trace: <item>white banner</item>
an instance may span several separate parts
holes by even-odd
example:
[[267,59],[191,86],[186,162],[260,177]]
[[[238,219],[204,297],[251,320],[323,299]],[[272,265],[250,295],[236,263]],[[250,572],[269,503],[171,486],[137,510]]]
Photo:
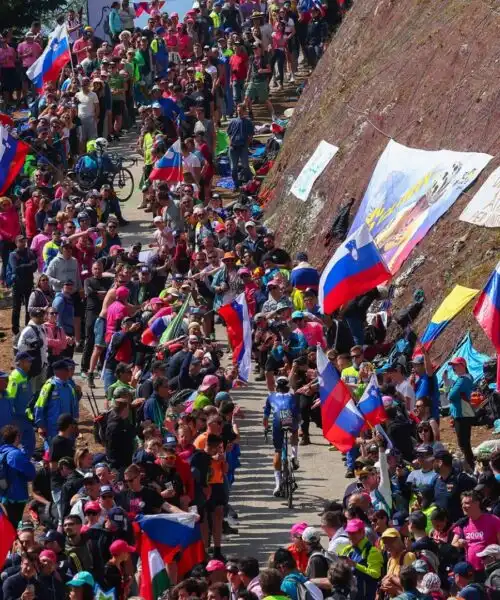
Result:
[[466,207],[460,216],[459,220],[480,226],[489,227],[500,227],[500,167],[498,167],[488,178]]
[[338,152],[339,148],[323,140],[322,140],[311,157],[309,159],[292,186],[291,191],[299,200],[306,201],[317,178],[319,177],[335,154]]
[[390,139],[376,166],[366,192],[350,230],[349,235],[358,229],[362,223],[366,222],[377,245],[392,273],[396,273],[412,250],[425,236],[429,230],[444,213],[451,207],[463,190],[470,186],[493,157],[487,154],[444,150],[434,151],[409,148]]

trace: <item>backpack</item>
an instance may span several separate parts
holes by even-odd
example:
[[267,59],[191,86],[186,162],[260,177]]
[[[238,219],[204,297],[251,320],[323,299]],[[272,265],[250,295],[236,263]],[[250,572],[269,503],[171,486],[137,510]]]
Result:
[[3,451],[0,457],[0,490],[4,491],[8,489],[9,483],[7,477],[7,462],[6,464],[7,451]]
[[296,586],[297,594],[297,600],[323,600],[323,594],[319,587],[310,581],[304,582],[297,582],[297,588]]

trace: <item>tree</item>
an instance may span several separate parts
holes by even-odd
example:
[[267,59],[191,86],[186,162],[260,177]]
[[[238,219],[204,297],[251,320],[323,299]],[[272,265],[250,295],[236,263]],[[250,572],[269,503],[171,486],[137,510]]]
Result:
[[9,0],[0,2],[0,25],[1,29],[11,28],[11,27],[24,29],[29,27],[33,21],[38,20],[42,21],[42,23],[46,23],[46,15],[58,11],[64,11],[67,5],[67,0]]

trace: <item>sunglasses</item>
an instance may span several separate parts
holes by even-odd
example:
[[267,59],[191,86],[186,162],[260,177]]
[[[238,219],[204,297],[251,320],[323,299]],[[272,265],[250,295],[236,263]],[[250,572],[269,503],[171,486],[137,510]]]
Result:
[[117,226],[115,225],[108,225],[108,229],[117,229]]
[[361,357],[361,354],[353,354],[349,356],[352,358],[357,358]]
[[52,311],[48,313],[50,317],[51,316],[57,316],[58,314],[59,313],[55,312]]

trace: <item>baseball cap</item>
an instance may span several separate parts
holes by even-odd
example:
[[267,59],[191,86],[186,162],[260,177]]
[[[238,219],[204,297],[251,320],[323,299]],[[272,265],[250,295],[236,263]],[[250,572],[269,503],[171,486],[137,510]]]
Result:
[[301,537],[306,529],[310,526],[305,522],[301,522],[293,525],[290,531],[290,535],[297,537]]
[[35,527],[33,522],[30,520],[23,520],[18,523],[17,531],[34,531]]
[[99,481],[98,477],[93,473],[91,472],[84,474],[83,481],[84,485],[87,484],[98,483]]
[[313,527],[307,526],[302,533],[302,538],[304,542],[309,543],[319,543],[322,533],[319,529]]
[[456,365],[460,365],[466,367],[467,367],[467,363],[465,359],[462,357],[455,357],[448,362],[448,365],[452,366]]
[[80,571],[65,585],[76,587],[80,587],[84,585],[88,585],[93,588],[95,585],[95,581],[91,573],[87,571]]
[[495,557],[500,556],[500,545],[496,544],[489,544],[483,551],[476,554],[476,556],[482,558],[486,557],[493,556]]
[[160,216],[155,216],[153,220],[153,223],[163,222],[163,218]]
[[301,311],[294,311],[291,316],[292,321],[293,320],[298,319],[303,319],[304,317],[304,313]]
[[48,530],[45,534],[42,539],[43,543],[53,542],[57,542],[61,547],[64,547],[64,535],[61,533],[55,530]]
[[244,226],[245,228],[245,229],[249,227],[256,227],[255,222],[250,220],[251,221],[247,221]]
[[417,446],[415,450],[417,454],[424,455],[429,455],[427,456],[433,455],[433,449],[432,445],[428,444],[421,444]]
[[25,352],[18,352],[15,356],[15,361],[17,361],[28,360],[33,361],[33,358],[29,353]]
[[125,511],[120,507],[112,507],[108,512],[107,516],[110,521],[120,529],[125,530],[127,526],[127,517]]
[[98,501],[90,501],[85,504],[84,510],[84,514],[88,512],[95,512],[99,513],[101,511],[101,507]]
[[39,559],[46,558],[52,562],[55,563],[57,562],[57,557],[55,552],[49,549],[47,549],[40,552]]
[[100,495],[101,497],[105,495],[112,494],[114,495],[114,492],[112,487],[108,485],[103,485],[105,486],[101,486],[100,491]]
[[128,288],[124,286],[121,286],[116,289],[116,298],[119,299],[125,299],[128,297],[129,293],[129,292]]
[[125,540],[120,539],[114,541],[110,546],[109,550],[112,556],[117,556],[123,553],[133,553],[136,551],[135,547],[128,545]]
[[408,522],[409,518],[409,514],[405,511],[398,511],[393,514],[392,521],[392,523],[393,527],[397,528],[401,528]]
[[298,252],[296,255],[296,261],[301,262],[303,262],[308,261],[308,257],[307,253],[303,252]]
[[392,539],[401,538],[401,536],[398,530],[394,528],[388,528],[382,533],[381,538],[382,539],[388,539],[386,538]]
[[0,379],[8,379],[10,375],[8,372],[4,371],[0,371]]
[[203,379],[201,384],[199,387],[199,391],[205,391],[219,384],[219,379],[217,376],[213,375],[206,375]]
[[450,465],[453,460],[453,456],[448,450],[444,449],[438,449],[438,450],[434,452],[434,458],[440,460],[444,460],[450,462]]
[[414,364],[420,364],[418,365],[424,364],[424,359],[423,355],[420,354],[415,356],[414,357],[411,362]]
[[152,104],[152,108],[155,109],[160,109],[162,108],[160,103],[159,102],[155,102]]
[[345,528],[345,532],[348,533],[356,533],[361,531],[365,529],[365,523],[360,519],[355,518],[357,519],[353,519],[349,520]]
[[213,572],[219,570],[226,570],[226,565],[220,560],[210,560],[206,566],[206,571],[209,572]]
[[471,564],[465,561],[463,561],[455,564],[453,568],[453,573],[457,575],[466,576],[471,576],[474,574],[474,570]]

